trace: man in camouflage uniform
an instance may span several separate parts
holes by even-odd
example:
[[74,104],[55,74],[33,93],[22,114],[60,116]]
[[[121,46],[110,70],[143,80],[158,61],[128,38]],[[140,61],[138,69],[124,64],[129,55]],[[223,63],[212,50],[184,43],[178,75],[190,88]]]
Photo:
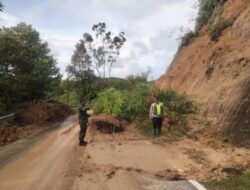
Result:
[[89,115],[88,116],[87,110],[90,109],[86,107],[84,102],[82,100],[80,108],[78,110],[79,122],[80,126],[79,141],[79,145],[82,146],[86,146],[87,144],[88,143],[84,141],[84,139],[86,134],[87,128],[88,119]]

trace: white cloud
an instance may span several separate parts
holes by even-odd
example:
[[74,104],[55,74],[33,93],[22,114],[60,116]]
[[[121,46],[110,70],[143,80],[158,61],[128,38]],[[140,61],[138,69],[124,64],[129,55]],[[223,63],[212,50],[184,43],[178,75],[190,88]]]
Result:
[[2,12],[0,12],[0,26],[3,26],[8,27],[13,26],[19,23],[20,21],[18,18],[12,15]]
[[64,74],[64,77],[66,77],[65,69],[70,62],[70,59],[75,49],[75,45],[77,42],[76,40],[70,39],[61,39],[57,37],[47,38],[46,40],[48,43],[53,55],[57,58],[58,66],[60,67],[60,71]]
[[121,52],[119,59],[112,72],[113,76],[124,77],[130,74],[134,74],[146,71],[148,67],[152,67],[152,72],[151,77],[156,78],[163,74],[170,63],[175,53],[179,43],[176,39],[178,36],[180,27],[188,27],[193,28],[194,22],[189,21],[196,16],[196,11],[193,7],[198,0],[139,0],[127,1],[129,0],[64,0],[63,3],[59,0],[46,0],[31,4],[24,9],[17,13],[0,13],[3,18],[1,24],[5,26],[10,26],[19,22],[19,19],[33,25],[40,32],[43,39],[48,41],[53,53],[57,59],[62,72],[64,75],[66,66],[69,62],[74,50],[76,42],[81,38],[83,33],[91,31],[91,26],[99,22],[106,22],[108,29],[115,32],[124,31],[127,39],[127,41]]

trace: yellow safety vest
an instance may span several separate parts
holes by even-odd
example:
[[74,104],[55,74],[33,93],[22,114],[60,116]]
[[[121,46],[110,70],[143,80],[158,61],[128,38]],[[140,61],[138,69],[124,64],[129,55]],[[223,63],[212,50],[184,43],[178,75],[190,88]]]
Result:
[[157,105],[155,102],[154,111],[154,115],[159,116],[163,116],[163,103],[161,102],[160,101]]

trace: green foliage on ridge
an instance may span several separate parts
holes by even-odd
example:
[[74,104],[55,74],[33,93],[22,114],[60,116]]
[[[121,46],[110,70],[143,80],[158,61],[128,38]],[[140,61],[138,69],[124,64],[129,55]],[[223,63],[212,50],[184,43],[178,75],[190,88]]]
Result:
[[195,32],[191,31],[190,31],[186,33],[179,39],[181,40],[180,44],[180,48],[185,46],[189,44],[193,38],[197,36],[197,34]]
[[[209,23],[214,16],[215,15],[214,13],[215,11],[216,13],[217,7],[220,12],[222,5],[228,0],[199,0],[199,6],[198,15],[196,19],[195,27],[194,31],[189,31],[184,34],[180,39],[180,43],[179,48],[180,49],[185,46],[189,44],[192,40],[192,39],[198,35],[200,29],[205,25]],[[210,33],[211,38],[212,40],[218,38],[218,35],[220,35],[221,31],[229,25],[226,23],[218,23]]]
[[227,1],[225,0],[199,0],[199,5],[198,16],[196,20],[196,27],[195,31],[199,31],[202,27],[202,26],[206,25],[209,21],[216,7],[220,4],[223,4]]

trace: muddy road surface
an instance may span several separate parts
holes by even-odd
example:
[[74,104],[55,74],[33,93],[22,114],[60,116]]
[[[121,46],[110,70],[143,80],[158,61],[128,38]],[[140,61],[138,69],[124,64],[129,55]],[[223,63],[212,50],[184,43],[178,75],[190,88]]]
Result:
[[76,124],[76,118],[72,117],[61,124],[59,127],[51,128],[43,132],[18,141],[0,149],[0,159],[1,163],[0,168],[0,189],[6,190],[37,189],[59,189],[62,184],[63,176],[73,158],[73,154],[76,147],[77,140],[76,137],[78,132],[78,128]]
[[18,141],[0,149],[0,190],[48,190],[52,189],[65,190],[142,190],[146,189],[153,190],[190,190],[205,189],[201,185],[191,179],[202,181],[213,179],[215,177],[224,178],[223,165],[230,166],[250,162],[245,158],[250,158],[249,150],[241,149],[232,149],[228,147],[215,150],[200,143],[189,139],[184,139],[177,141],[172,141],[167,138],[148,138],[141,136],[134,128],[129,128],[122,132],[114,134],[104,134],[95,127],[90,124],[87,133],[86,139],[89,145],[85,147],[78,147],[78,139],[79,127],[76,117],[70,117],[58,127],[46,130],[40,133]]

